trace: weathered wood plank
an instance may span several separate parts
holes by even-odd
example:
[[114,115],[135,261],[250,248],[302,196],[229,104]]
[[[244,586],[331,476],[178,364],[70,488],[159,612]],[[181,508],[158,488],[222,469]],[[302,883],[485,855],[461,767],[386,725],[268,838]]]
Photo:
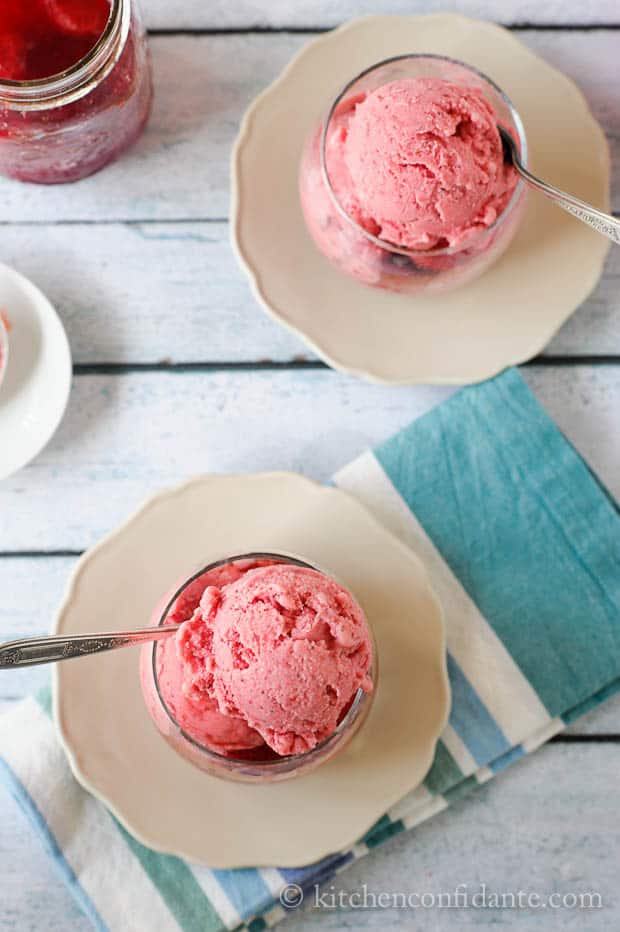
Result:
[[133,373],[120,376],[77,376],[64,422],[47,450],[30,466],[0,484],[0,550],[82,548],[91,544],[158,488],[177,483],[189,475],[206,471],[249,471],[289,467],[323,480],[374,441],[381,439],[449,394],[449,388],[385,389],[323,371],[284,371],[269,371],[162,373]]
[[[276,0],[260,2],[253,0],[238,0],[234,3],[225,2],[205,3],[201,0],[187,0],[182,4],[171,4],[166,0],[141,0],[149,27],[159,29],[205,28],[212,29],[267,28],[318,28],[337,25],[352,17],[380,12],[408,14],[417,13],[444,12],[447,7],[439,0],[393,0],[389,3],[369,0],[341,0],[337,4],[326,0],[317,0],[292,3],[288,0]],[[576,1],[553,0],[543,5],[532,0],[505,0],[500,4],[491,0],[457,0],[450,5],[451,11],[474,17],[492,19],[506,23],[535,23],[566,25],[570,23],[619,23],[620,19],[617,5],[611,0],[599,0],[595,3],[582,4]]]
[[[451,894],[462,883],[470,897],[485,883],[489,892],[559,894],[601,893],[603,909],[546,909],[542,926],[540,910],[520,909],[350,909],[315,908],[310,894],[304,907],[288,916],[286,927],[294,932],[357,930],[415,930],[428,927],[437,932],[453,932],[455,927],[464,932],[486,927],[552,932],[587,929],[596,932],[613,928],[620,908],[617,879],[620,832],[617,816],[617,774],[620,763],[620,745],[551,745],[509,769],[477,792],[415,830],[391,840],[339,875],[334,882],[334,891],[361,892],[365,883],[369,892]],[[0,796],[0,862],[3,866],[1,928],[14,932],[84,932],[91,927],[78,911],[13,800],[5,793]]]
[[33,279],[49,296],[66,324],[75,363],[119,362],[124,363],[160,362],[289,360],[302,355],[311,356],[300,340],[270,320],[257,306],[230,250],[227,223],[170,224],[9,226],[2,232],[3,259]]
[[[252,98],[278,75],[286,63],[308,40],[309,36],[288,34],[248,35],[154,36],[152,43],[157,100],[147,134],[124,159],[97,175],[67,189],[62,186],[46,188],[2,180],[0,186],[1,219],[6,221],[25,220],[152,220],[225,218],[228,214],[230,149],[242,115]],[[576,79],[585,91],[612,144],[614,155],[613,202],[620,210],[620,113],[615,105],[614,90],[617,84],[617,32],[616,31],[526,31],[519,34],[523,41]]]
[[[48,294],[66,324],[75,363],[231,362],[273,360],[314,359],[312,351],[298,338],[269,319],[257,305],[229,247],[227,223],[175,223],[94,225],[10,225],[2,231],[3,259],[34,280]],[[620,354],[620,250],[611,250],[601,283],[547,348],[549,354]]]
[[620,695],[616,695],[591,712],[582,717],[566,730],[567,735],[620,735]]
[[[447,397],[453,389],[445,387],[392,388],[372,385],[325,370],[307,371],[269,371],[133,373],[120,376],[77,376],[65,421],[49,446],[31,465],[0,485],[0,550],[84,548],[114,527],[151,493],[199,472],[294,469],[323,481],[341,466]],[[617,413],[620,402],[620,366],[547,367],[525,368],[525,378],[554,417],[616,495],[620,498],[620,439],[617,429]]]

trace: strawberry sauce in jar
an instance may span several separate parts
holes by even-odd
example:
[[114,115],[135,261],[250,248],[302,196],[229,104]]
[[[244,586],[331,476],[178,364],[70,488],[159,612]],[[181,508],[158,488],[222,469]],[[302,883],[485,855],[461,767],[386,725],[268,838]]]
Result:
[[139,138],[150,113],[152,96],[151,71],[145,32],[134,0],[1,0],[0,27],[0,173],[19,180],[47,184],[75,181],[97,171],[116,158]]

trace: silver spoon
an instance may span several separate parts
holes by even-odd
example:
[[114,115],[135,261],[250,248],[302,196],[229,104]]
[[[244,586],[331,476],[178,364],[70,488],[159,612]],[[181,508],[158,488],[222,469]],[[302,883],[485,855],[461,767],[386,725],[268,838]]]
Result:
[[498,129],[503,145],[505,160],[511,163],[520,176],[531,186],[540,191],[552,200],[559,206],[617,244],[620,244],[620,220],[565,192],[539,179],[531,173],[522,165],[516,143],[508,131],[498,124]]
[[61,636],[47,636],[10,641],[0,645],[0,669],[7,669],[51,663],[153,641],[163,640],[181,628],[181,624],[161,626],[122,632]]

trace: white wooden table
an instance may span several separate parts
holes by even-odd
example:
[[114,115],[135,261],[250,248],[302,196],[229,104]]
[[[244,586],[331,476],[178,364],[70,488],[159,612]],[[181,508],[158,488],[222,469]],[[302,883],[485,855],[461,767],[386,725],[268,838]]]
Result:
[[[362,0],[223,2],[148,0],[145,4],[151,35],[157,102],[147,135],[125,160],[76,187],[45,189],[0,181],[1,258],[36,281],[55,303],[67,327],[75,363],[73,391],[66,419],[51,445],[30,467],[0,485],[0,638],[46,632],[66,578],[80,553],[129,514],[151,492],[202,471],[298,470],[320,480],[451,393],[445,388],[381,388],[329,371],[294,337],[270,322],[253,300],[228,246],[228,167],[230,146],[246,106],[314,32],[366,11],[414,12],[441,9],[437,0],[392,0],[391,5]],[[600,892],[605,908],[585,914],[565,909],[542,917],[535,911],[373,911],[301,909],[288,923],[297,932],[319,922],[324,929],[399,928],[467,929],[492,923],[521,929],[610,929],[620,924],[618,780],[620,769],[620,700],[612,702],[446,814],[383,847],[341,877],[345,890],[438,892],[485,882],[492,891]],[[620,499],[620,250],[614,250],[598,288],[523,375],[549,411]],[[620,8],[615,0],[546,0],[461,0],[451,8],[504,21],[529,45],[578,81],[610,138],[613,163],[613,209],[620,212]],[[0,794],[0,930],[64,932],[89,929],[12,800]],[[0,678],[0,711],[48,679],[47,670]]]

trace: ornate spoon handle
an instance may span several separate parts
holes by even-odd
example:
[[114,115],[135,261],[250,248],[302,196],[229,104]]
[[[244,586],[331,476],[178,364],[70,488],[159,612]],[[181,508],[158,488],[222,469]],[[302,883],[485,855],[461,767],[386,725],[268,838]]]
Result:
[[515,143],[510,134],[502,127],[498,127],[504,148],[516,170],[529,185],[540,191],[562,208],[617,244],[620,244],[620,220],[610,215],[538,178],[522,165]]
[[50,663],[117,649],[124,647],[165,639],[177,631],[180,625],[167,625],[158,627],[151,627],[131,631],[81,635],[38,637],[11,641],[0,646],[0,669],[6,669]]

